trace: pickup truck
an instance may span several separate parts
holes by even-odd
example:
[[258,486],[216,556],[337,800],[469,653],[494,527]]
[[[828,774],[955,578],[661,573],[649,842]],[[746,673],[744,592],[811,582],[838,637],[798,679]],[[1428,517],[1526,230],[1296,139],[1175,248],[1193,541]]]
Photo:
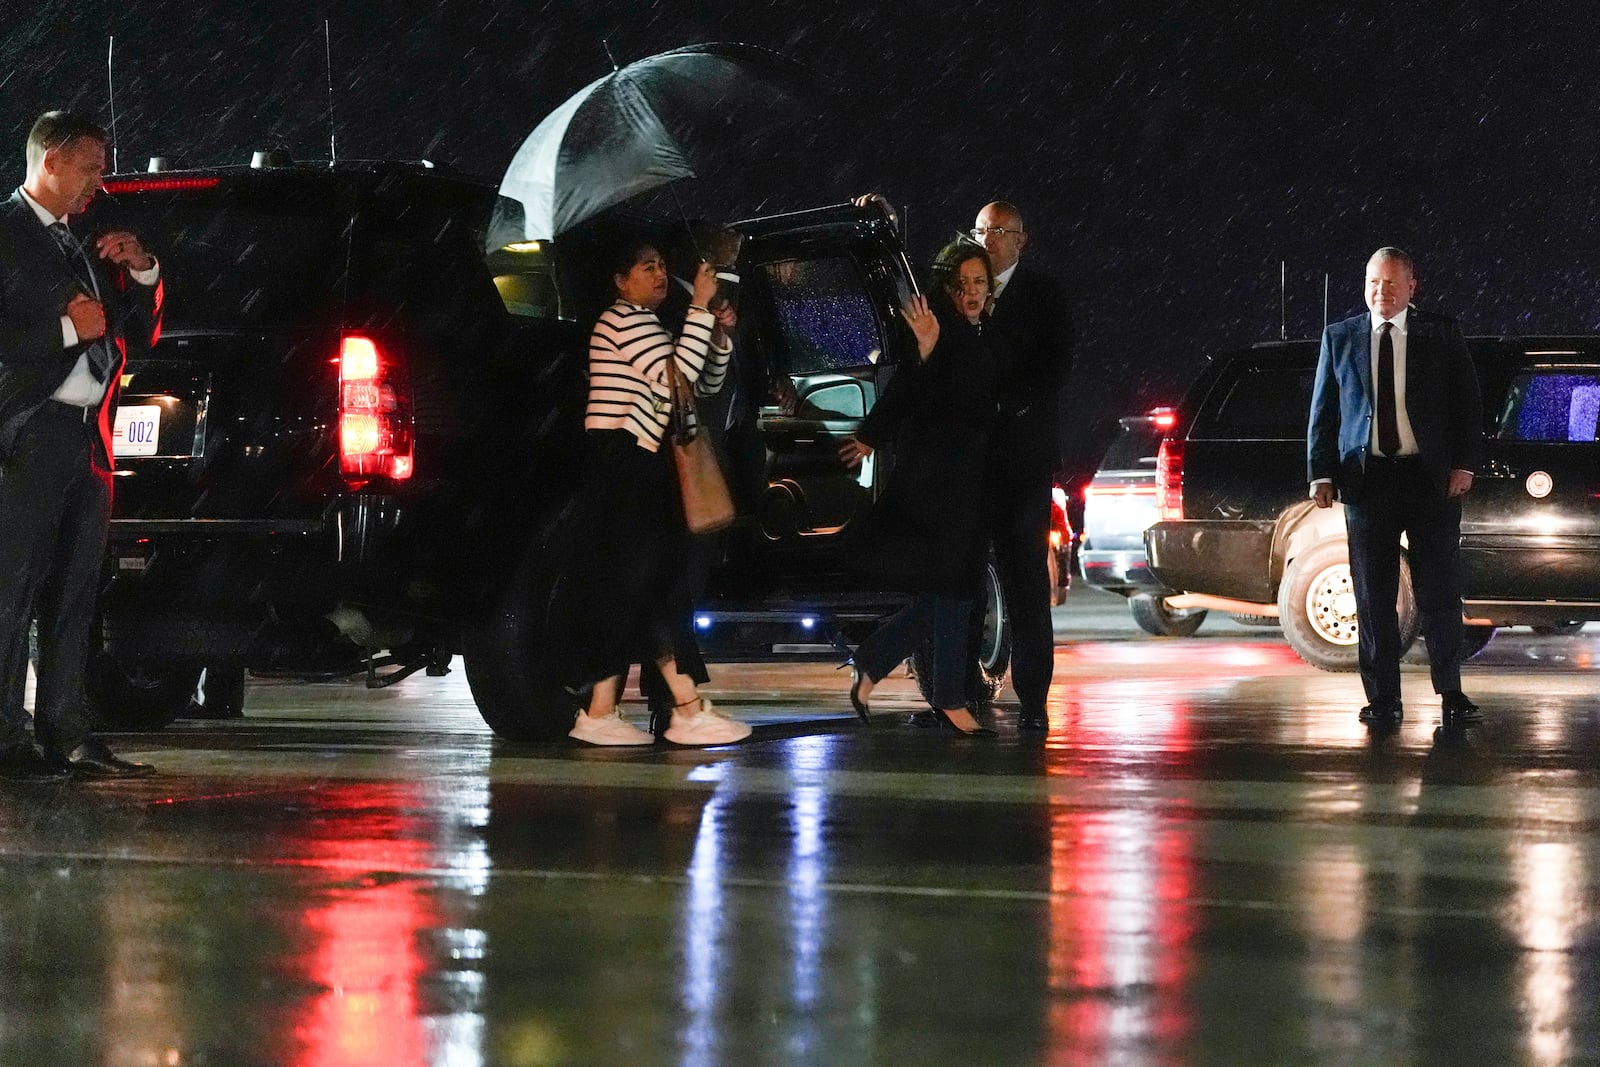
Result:
[[[1214,358],[1178,407],[1177,420],[1158,451],[1156,482],[1161,519],[1144,534],[1150,571],[1176,594],[1167,605],[1277,618],[1289,643],[1305,661],[1326,670],[1355,670],[1358,634],[1341,505],[1319,510],[1307,496],[1306,430],[1318,345],[1312,340],[1257,345]],[[1467,654],[1482,650],[1497,628],[1526,624],[1548,632],[1567,632],[1600,617],[1600,446],[1595,437],[1600,407],[1600,337],[1576,337],[1479,337],[1468,339],[1485,401],[1485,462],[1464,502],[1461,539]],[[1409,645],[1417,632],[1416,611],[1404,572],[1400,600],[1403,636]]]
[[[365,672],[369,686],[389,685],[415,672],[444,673],[459,654],[481,715],[498,734],[515,740],[560,737],[577,704],[545,652],[551,572],[545,548],[574,490],[585,389],[587,334],[602,281],[588,265],[609,234],[655,225],[620,211],[553,242],[517,241],[484,253],[496,197],[493,187],[422,163],[383,162],[300,165],[260,153],[255,165],[111,177],[87,224],[133,228],[160,257],[167,288],[166,329],[152,349],[130,352],[117,424],[117,472],[100,641],[89,674],[98,717],[111,728],[159,728],[185,709],[198,677],[238,702],[246,672],[306,679]],[[853,473],[835,455],[914,344],[896,311],[911,277],[896,231],[880,209],[845,205],[741,222],[742,334],[761,373],[787,381],[758,413],[767,462],[753,510],[722,538],[697,622],[712,657],[839,656],[903,598],[862,584],[849,565],[851,536],[894,462],[889,449]],[[991,574],[988,628],[979,661],[991,692],[1001,684],[1009,644],[1004,601]]]

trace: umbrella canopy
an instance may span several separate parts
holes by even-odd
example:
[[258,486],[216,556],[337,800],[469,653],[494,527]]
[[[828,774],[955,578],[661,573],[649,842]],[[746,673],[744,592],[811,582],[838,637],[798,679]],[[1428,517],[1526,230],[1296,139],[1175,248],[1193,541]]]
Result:
[[714,121],[734,102],[798,100],[811,95],[813,82],[804,67],[776,53],[755,46],[731,43],[706,43],[684,47],[642,59],[590,83],[540,122],[519,147],[500,184],[501,203],[487,239],[490,251],[512,241],[553,238],[604,209],[679,178],[694,176],[685,147],[673,130],[709,135]]

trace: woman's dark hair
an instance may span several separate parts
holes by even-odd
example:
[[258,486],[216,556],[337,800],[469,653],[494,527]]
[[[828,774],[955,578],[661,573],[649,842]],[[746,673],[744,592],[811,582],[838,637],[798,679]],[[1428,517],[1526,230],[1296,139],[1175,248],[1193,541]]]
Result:
[[621,241],[613,247],[611,254],[606,260],[607,266],[606,278],[613,297],[620,295],[616,290],[616,277],[628,275],[635,265],[640,262],[645,251],[650,250],[659,252],[659,246],[656,241],[646,238],[633,238]]
[[932,266],[926,288],[930,290],[935,288],[948,292],[959,278],[961,265],[975,259],[983,262],[988,279],[991,296],[995,285],[995,274],[991,260],[984,246],[964,235],[960,235],[947,244],[936,256]]

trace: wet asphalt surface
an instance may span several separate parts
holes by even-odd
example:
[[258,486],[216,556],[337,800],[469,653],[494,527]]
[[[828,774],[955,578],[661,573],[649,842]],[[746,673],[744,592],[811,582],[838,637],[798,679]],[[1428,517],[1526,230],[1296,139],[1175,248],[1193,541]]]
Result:
[[1406,670],[1407,721],[1377,738],[1356,722],[1360,682],[1303,666],[1275,633],[1212,617],[1192,640],[1160,640],[1136,631],[1120,600],[1078,589],[1056,616],[1060,635],[1048,737],[1019,735],[1003,702],[994,740],[956,738],[899,724],[917,706],[914,683],[896,676],[877,690],[870,730],[848,713],[845,674],[820,665],[714,665],[710,693],[725,710],[759,724],[750,742],[721,750],[605,750],[498,743],[476,716],[462,671],[370,693],[357,684],[252,683],[242,722],[183,721],[162,734],[113,738],[120,753],[157,764],[157,778],[125,783],[0,786],[0,1065],[108,1065],[983,1064],[1600,1064],[1600,626],[1566,638],[1502,632],[1465,675],[1488,721],[1465,734],[1441,733],[1424,666]]

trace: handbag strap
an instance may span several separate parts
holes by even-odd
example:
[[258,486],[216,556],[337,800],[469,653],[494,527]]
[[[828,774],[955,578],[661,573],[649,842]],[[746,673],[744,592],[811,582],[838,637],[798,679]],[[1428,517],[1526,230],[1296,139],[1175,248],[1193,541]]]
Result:
[[679,368],[675,353],[668,356],[668,369],[672,407],[669,416],[669,427],[675,444],[689,444],[697,435],[698,425],[689,418],[695,411],[695,399],[693,389]]

